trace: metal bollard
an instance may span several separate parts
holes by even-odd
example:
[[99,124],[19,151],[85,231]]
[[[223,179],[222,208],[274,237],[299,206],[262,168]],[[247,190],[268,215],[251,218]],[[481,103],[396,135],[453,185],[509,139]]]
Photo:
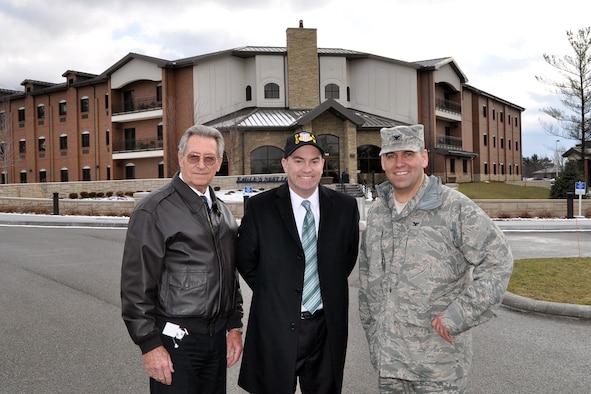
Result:
[[574,218],[573,207],[574,193],[570,192],[567,192],[567,218],[570,219]]
[[59,194],[58,192],[54,192],[53,195],[53,215],[59,215]]

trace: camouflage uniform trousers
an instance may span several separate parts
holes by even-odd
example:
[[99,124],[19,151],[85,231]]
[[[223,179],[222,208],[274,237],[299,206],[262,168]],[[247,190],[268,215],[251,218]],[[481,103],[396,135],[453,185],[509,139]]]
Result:
[[431,393],[448,394],[466,394],[467,378],[465,376],[453,381],[434,382],[428,381],[410,381],[398,379],[381,377],[379,379],[379,392],[382,394],[427,394]]

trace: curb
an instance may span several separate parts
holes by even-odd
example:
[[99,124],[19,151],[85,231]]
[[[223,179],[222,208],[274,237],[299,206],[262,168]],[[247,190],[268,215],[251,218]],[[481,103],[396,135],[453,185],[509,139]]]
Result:
[[591,319],[591,306],[584,305],[560,303],[536,300],[506,292],[503,299],[502,304],[509,307],[525,311],[565,317],[572,317],[584,319]]

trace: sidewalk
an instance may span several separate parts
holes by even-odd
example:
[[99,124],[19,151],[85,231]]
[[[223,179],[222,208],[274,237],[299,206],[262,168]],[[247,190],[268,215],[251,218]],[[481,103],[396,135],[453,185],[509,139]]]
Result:
[[[122,228],[127,228],[129,217],[82,216],[36,215],[0,213],[0,225],[51,226]],[[503,232],[573,232],[582,231],[587,232],[591,231],[591,219],[583,218],[573,219],[517,219],[495,220],[495,222]],[[591,306],[555,303],[535,300],[510,293],[506,293],[502,303],[508,307],[531,312],[561,316],[587,319],[591,319]],[[360,226],[364,228],[365,222]]]

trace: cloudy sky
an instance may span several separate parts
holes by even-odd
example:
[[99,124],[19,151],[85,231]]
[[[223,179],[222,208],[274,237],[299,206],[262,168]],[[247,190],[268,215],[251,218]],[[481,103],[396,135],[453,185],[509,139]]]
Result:
[[566,30],[576,31],[591,25],[589,17],[591,5],[579,0],[539,1],[498,0],[489,2],[470,0],[143,0],[103,0],[95,2],[72,0],[0,0],[0,88],[22,90],[21,82],[26,79],[54,82],[65,82],[61,76],[67,69],[99,74],[130,52],[171,60],[244,46],[285,46],[285,30],[290,27],[297,27],[300,19],[304,21],[304,27],[318,29],[318,47],[350,49],[410,62],[452,56],[473,86],[526,109],[522,116],[522,155],[554,158],[556,147],[560,151],[572,147],[576,142],[548,134],[541,126],[540,119],[551,120],[539,110],[546,106],[560,106],[557,96],[535,79],[535,75],[559,79],[554,69],[543,60],[543,53],[562,57],[573,53],[566,36]]

